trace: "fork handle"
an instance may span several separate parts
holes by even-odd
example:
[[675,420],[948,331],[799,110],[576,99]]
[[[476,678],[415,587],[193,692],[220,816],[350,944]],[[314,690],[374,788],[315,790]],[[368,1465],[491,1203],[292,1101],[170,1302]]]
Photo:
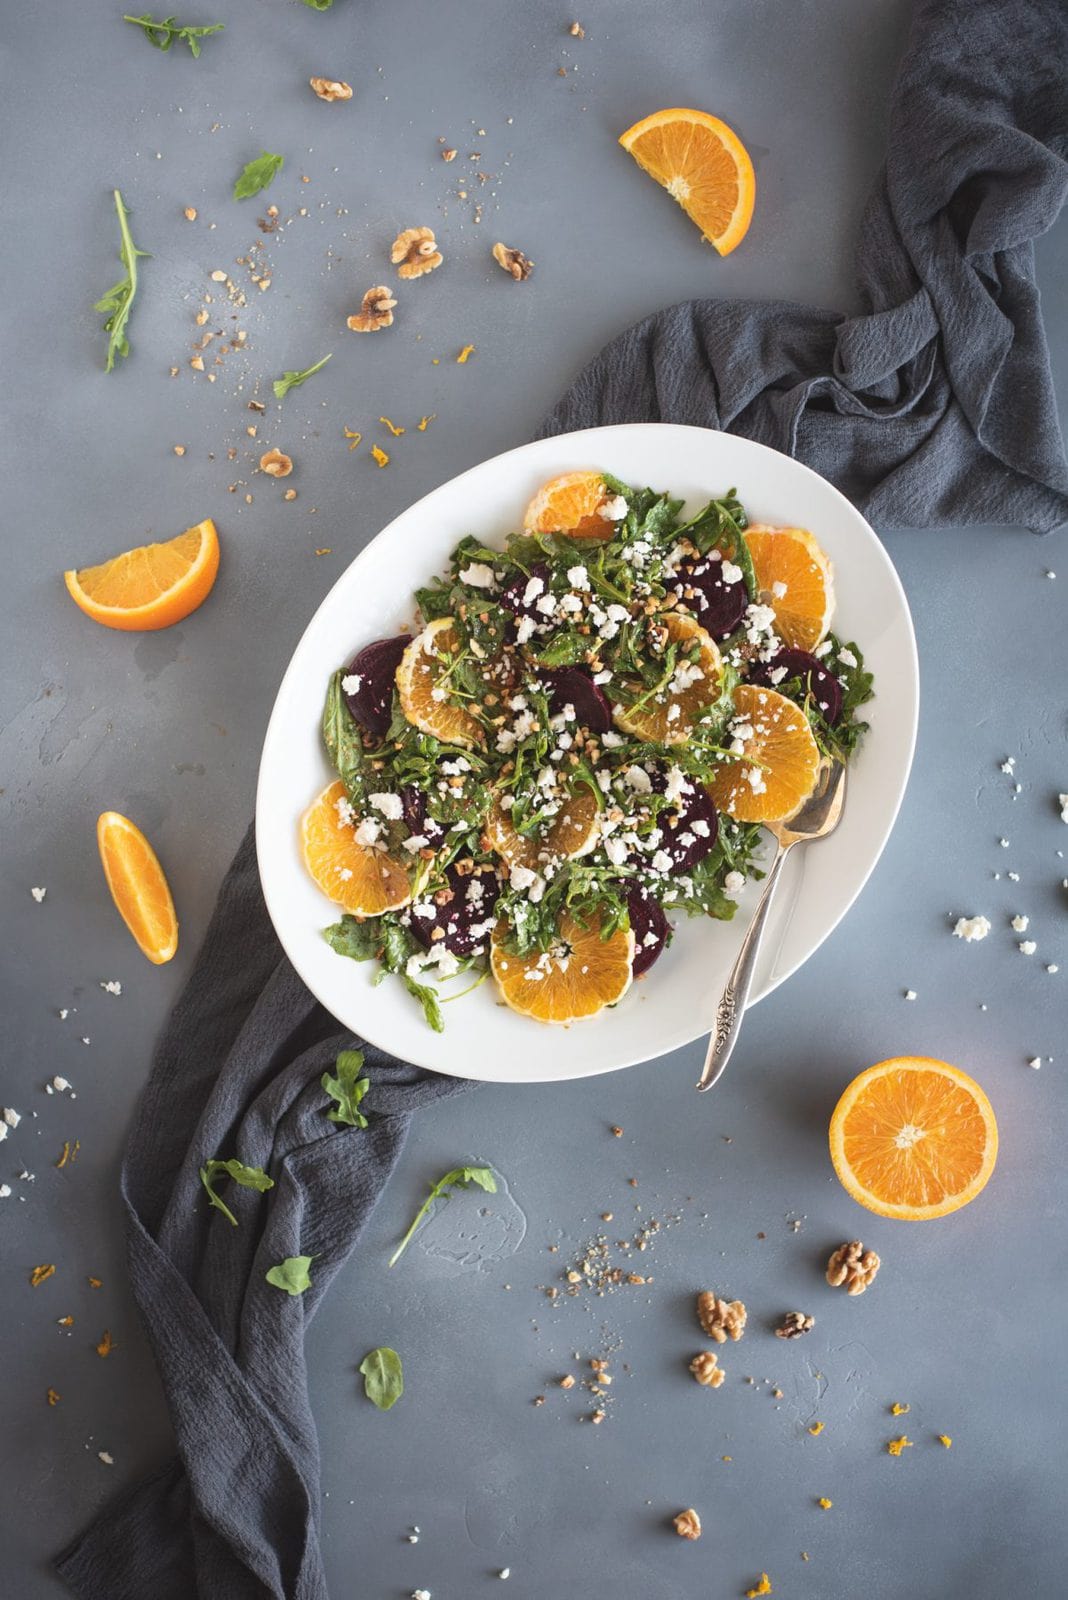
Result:
[[696,1086],[699,1091],[707,1091],[716,1083],[722,1074],[733,1051],[739,1032],[769,911],[787,854],[792,846],[779,847],[770,870],[759,902],[721,996],[702,1071]]

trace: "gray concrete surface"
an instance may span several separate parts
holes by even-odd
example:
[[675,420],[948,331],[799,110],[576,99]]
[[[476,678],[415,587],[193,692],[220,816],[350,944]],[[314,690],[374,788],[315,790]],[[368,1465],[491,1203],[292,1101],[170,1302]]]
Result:
[[[337,1],[332,11],[222,0],[189,15],[227,23],[200,58],[156,52],[102,0],[6,9],[3,28],[4,494],[3,852],[5,1041],[0,1099],[24,1115],[0,1150],[3,1311],[3,1591],[28,1600],[64,1593],[46,1561],[108,1498],[168,1452],[167,1415],[124,1279],[116,1180],[120,1143],[159,1028],[189,969],[220,878],[251,813],[258,750],[277,681],[308,616],[346,562],[403,505],[480,458],[524,440],[582,362],[631,319],[678,298],[745,292],[851,304],[850,244],[883,139],[889,83],[908,19],[906,0],[664,0],[653,6],[582,0],[583,41],[557,5]],[[886,531],[917,620],[925,693],[916,768],[896,833],[864,897],[806,969],[754,1012],[724,1086],[696,1103],[697,1046],[619,1076],[554,1088],[479,1088],[421,1121],[364,1243],[311,1331],[311,1372],[322,1437],[326,1556],[337,1600],[396,1600],[423,1586],[439,1600],[495,1594],[503,1566],[516,1600],[725,1600],[768,1571],[776,1594],[800,1600],[974,1600],[1063,1590],[1064,999],[1068,960],[1057,791],[1068,790],[1064,541],[993,529],[923,534]],[[998,1171],[978,1204],[938,1225],[894,1225],[862,1213],[836,1184],[825,1151],[826,1120],[842,1084],[864,1064],[914,1050],[970,1068],[993,1096],[1003,1135]],[[723,263],[614,144],[631,119],[668,103],[707,105],[738,127],[758,160],[759,203],[750,239]],[[170,633],[126,638],[83,620],[64,595],[60,572],[211,515],[222,532],[223,572],[206,607]],[[97,812],[114,806],[136,818],[156,842],[181,907],[182,949],[170,968],[151,970],[130,944],[105,895],[92,836]],[[464,1196],[388,1276],[383,1261],[429,1178],[469,1155],[494,1162],[514,1198],[503,1230]],[[437,227],[447,265],[404,293],[392,331],[358,339],[343,328],[400,226]],[[188,368],[200,296],[259,244],[273,283],[223,326],[249,335],[210,385]],[[542,1291],[592,1236],[671,1216],[637,1269],[654,1282],[550,1303]],[[116,278],[112,186],[126,195],[145,261],[128,362],[106,378],[95,298]],[[694,1291],[708,1285],[743,1298],[751,1310],[746,1341],[722,1352],[729,1381],[713,1394],[690,1382]],[[1063,227],[1038,249],[1061,395],[1068,395],[1068,258]],[[858,1233],[885,1258],[878,1284],[859,1301],[832,1294],[819,1271],[828,1248]],[[388,1416],[360,1396],[355,1363],[380,1341],[403,1350],[408,1392]],[[286,226],[260,234],[264,203],[228,198],[235,174],[264,147],[287,155],[271,194]],[[592,1398],[553,1380],[611,1349],[614,1381],[605,1425],[580,1424]],[[273,376],[334,351],[325,373],[260,419],[245,409]],[[251,470],[268,442],[295,456],[295,503]],[[536,277],[517,288],[488,259],[498,237],[536,259]],[[382,471],[366,455],[382,414],[410,427]],[[947,913],[983,911],[995,925],[984,945],[952,940]],[[817,1316],[807,1341],[784,1346],[769,1330],[795,1306]],[[323,106],[306,87],[312,73],[348,79],[354,101]],[[666,1519],[693,1504],[705,1520],[700,1544],[677,1540]],[[1026,912],[1039,952],[1021,956],[1008,919]],[[474,1225],[485,1235],[462,1270],[450,1243]],[[56,1278],[32,1291],[26,1276],[35,1263],[56,1262]],[[896,1460],[884,1448],[903,1422],[915,1446]],[[76,1101],[43,1093],[56,1072],[74,1084]],[[77,1164],[54,1170],[62,1140],[78,1137]],[[106,1325],[119,1346],[105,1363],[93,1351]],[[364,430],[362,451],[346,453],[344,426]]]

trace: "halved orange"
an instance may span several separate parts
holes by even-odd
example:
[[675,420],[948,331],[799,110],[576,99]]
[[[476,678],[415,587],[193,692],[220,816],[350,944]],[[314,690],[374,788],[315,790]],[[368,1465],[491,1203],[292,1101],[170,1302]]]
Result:
[[[700,713],[719,698],[722,671],[721,656],[711,636],[688,614],[672,611],[658,617],[656,625],[666,628],[668,642],[677,645],[678,666],[672,681],[681,680],[681,686],[672,689],[671,684],[660,696],[637,707],[614,704],[612,710],[615,724],[625,731],[652,742],[678,744],[688,741]],[[700,650],[696,662],[691,664],[685,655],[696,642]]]
[[801,528],[771,528],[759,526],[747,530],[745,538],[751,552],[761,601],[774,610],[776,632],[788,646],[811,651],[824,637],[830,625],[835,604],[832,565],[811,533]]
[[523,527],[529,533],[562,533],[572,538],[606,541],[612,538],[616,530],[614,521],[600,514],[611,498],[600,473],[591,471],[575,471],[556,476],[543,485],[531,501],[524,515]]
[[503,1000],[513,1010],[546,1023],[565,1024],[594,1015],[621,999],[631,984],[635,939],[631,929],[618,929],[602,940],[600,918],[596,915],[585,928],[565,913],[560,921],[558,942],[550,951],[519,956],[508,953],[504,946],[511,928],[505,918],[498,923],[491,940],[491,967]]
[[487,816],[483,836],[483,847],[499,854],[510,866],[521,865],[535,871],[548,860],[580,857],[594,848],[600,836],[600,806],[590,787],[583,783],[565,801],[547,828],[538,835],[522,835],[514,828],[509,815],[495,798]]
[[738,686],[734,698],[733,737],[743,744],[743,753],[719,767],[707,788],[718,808],[742,823],[778,821],[791,816],[814,789],[821,755],[806,717],[796,704],[770,688],[744,683]]
[[170,889],[156,854],[144,834],[127,817],[109,810],[98,817],[97,841],[106,880],[114,902],[127,927],[144,955],[154,964],[164,964],[175,955],[178,944],[178,922]]
[[886,1060],[864,1071],[851,1082],[839,1100],[830,1122],[830,1152],[837,1176],[855,1201],[881,1216],[905,1220],[925,1220],[950,1214],[972,1201],[985,1186],[994,1169],[998,1148],[998,1131],[993,1108],[981,1086],[959,1068],[932,1058],[903,1057]]
[[315,883],[331,901],[358,917],[374,916],[406,906],[412,900],[408,867],[390,857],[382,847],[357,842],[356,823],[343,783],[338,779],[322,791],[303,816],[301,826],[304,861]]
[[749,228],[755,199],[755,177],[749,153],[732,129],[719,119],[702,111],[684,108],[669,108],[650,115],[627,130],[618,141],[647,172],[668,191],[701,230],[705,239],[724,257],[741,242]]
[[64,580],[72,599],[87,616],[106,627],[126,631],[156,631],[182,621],[203,603],[214,585],[219,565],[219,542],[213,521],[207,519],[170,541],[142,546],[116,556],[98,566],[64,572]]
[[396,685],[404,715],[413,725],[447,743],[458,744],[469,748],[483,743],[483,732],[477,720],[450,698],[447,683],[442,684],[451,662],[461,649],[461,641],[451,617],[443,617],[432,622],[407,647],[396,670]]

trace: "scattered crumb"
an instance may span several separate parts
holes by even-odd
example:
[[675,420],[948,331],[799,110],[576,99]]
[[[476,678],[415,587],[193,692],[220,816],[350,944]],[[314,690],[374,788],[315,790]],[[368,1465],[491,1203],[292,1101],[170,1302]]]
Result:
[[33,898],[38,905],[44,901],[47,891],[46,887],[32,887],[30,891]]
[[967,942],[972,942],[984,939],[991,930],[991,922],[983,915],[967,917],[962,917],[957,920],[953,929],[953,935]]
[[32,1270],[29,1280],[31,1287],[37,1287],[55,1274],[56,1268],[54,1264],[43,1264],[35,1266]]
[[674,1516],[673,1523],[676,1531],[679,1536],[690,1541],[694,1541],[700,1538],[702,1529],[699,1515],[692,1507],[680,1512]]
[[1033,940],[1025,940],[1018,943],[1019,952],[1026,956],[1031,956],[1037,951],[1037,943]]
[[122,992],[122,985],[120,980],[102,980],[99,985],[105,992],[115,996],[121,996]]
[[98,1451],[98,1459],[104,1464],[110,1466],[114,1464],[113,1456],[106,1450]]
[[911,988],[904,991],[903,997],[907,1001],[915,1001],[917,997],[917,992]]
[[264,473],[275,478],[283,478],[289,476],[293,469],[293,462],[290,457],[277,448],[272,448],[260,457],[259,466]]
[[57,1406],[61,1398],[60,1394],[53,1388],[49,1387],[46,1392],[46,1398],[47,1404],[51,1407]]
[[196,220],[198,214],[195,207],[186,207],[183,214],[186,220],[191,222]]

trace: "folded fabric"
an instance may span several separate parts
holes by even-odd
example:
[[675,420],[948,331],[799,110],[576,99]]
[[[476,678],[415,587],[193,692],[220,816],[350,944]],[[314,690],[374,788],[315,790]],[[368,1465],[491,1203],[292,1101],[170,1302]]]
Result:
[[665,421],[724,429],[763,442],[801,460],[835,483],[876,525],[918,527],[975,523],[1021,525],[1045,533],[1068,518],[1068,475],[1035,279],[1033,240],[1053,225],[1068,195],[1068,4],[1063,0],[920,0],[892,100],[888,155],[864,216],[856,262],[862,312],[854,317],[784,302],[702,300],[661,310],[616,338],[582,373],[551,415],[545,434],[628,421]]

